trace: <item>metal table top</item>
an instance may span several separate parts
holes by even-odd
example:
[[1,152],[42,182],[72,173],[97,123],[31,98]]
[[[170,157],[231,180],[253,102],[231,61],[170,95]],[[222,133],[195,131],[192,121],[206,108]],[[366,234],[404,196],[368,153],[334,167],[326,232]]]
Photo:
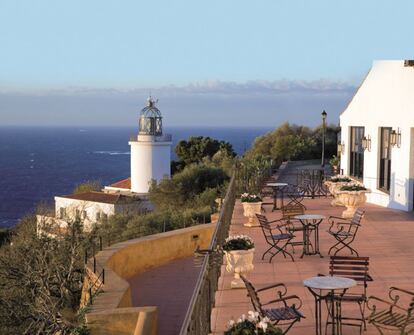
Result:
[[327,216],[316,214],[302,214],[304,215],[300,215],[294,216],[295,219],[302,220],[319,220],[327,218],[325,217]]
[[267,183],[267,186],[272,187],[281,187],[286,186],[289,184],[285,183]]
[[357,286],[357,284],[355,280],[349,278],[333,276],[320,276],[316,277],[313,277],[303,280],[304,286],[312,289],[327,290],[335,290],[346,289]]

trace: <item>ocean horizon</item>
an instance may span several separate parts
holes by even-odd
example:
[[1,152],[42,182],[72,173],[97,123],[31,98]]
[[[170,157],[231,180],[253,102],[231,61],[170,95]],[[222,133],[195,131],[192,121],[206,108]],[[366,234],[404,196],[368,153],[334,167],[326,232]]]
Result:
[[[130,148],[128,144],[130,136],[137,133],[137,127],[117,127],[43,126],[1,126],[0,134],[0,228],[14,226],[23,215],[32,213],[38,204],[44,202],[53,203],[53,196],[68,194],[80,183],[90,180],[99,180],[104,186],[130,176]],[[243,154],[251,145],[256,137],[264,134],[274,128],[256,127],[165,127],[164,133],[169,133],[173,135],[172,159],[176,158],[174,148],[178,141],[193,136],[206,136],[230,142],[238,155]]]

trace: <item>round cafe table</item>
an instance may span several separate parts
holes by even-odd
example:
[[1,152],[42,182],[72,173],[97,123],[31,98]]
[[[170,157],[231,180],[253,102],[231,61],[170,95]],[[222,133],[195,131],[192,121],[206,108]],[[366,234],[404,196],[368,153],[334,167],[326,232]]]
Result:
[[283,207],[284,196],[283,189],[289,184],[285,183],[279,183],[276,182],[272,183],[267,183],[267,186],[272,188],[273,192],[273,206],[272,211],[279,209],[277,206],[277,202],[279,190],[280,190],[281,194],[281,207]]
[[332,324],[332,335],[340,335],[342,331],[341,322],[341,300],[343,296],[348,289],[357,285],[356,281],[350,278],[331,276],[319,276],[317,277],[312,277],[304,280],[304,286],[308,288],[308,289],[314,297],[315,301],[315,319],[316,335],[322,335],[322,310],[321,306],[323,299],[331,303],[328,309],[328,318],[327,325]]
[[[319,247],[319,226],[322,221],[326,218],[324,215],[314,214],[305,214],[294,216],[294,218],[298,220],[302,223],[303,227],[303,251],[301,257],[302,259],[304,255],[315,255],[319,254],[321,258],[323,257],[320,252]],[[314,246],[311,242],[311,234],[312,230],[314,233]],[[311,245],[312,247],[312,252],[310,249]]]

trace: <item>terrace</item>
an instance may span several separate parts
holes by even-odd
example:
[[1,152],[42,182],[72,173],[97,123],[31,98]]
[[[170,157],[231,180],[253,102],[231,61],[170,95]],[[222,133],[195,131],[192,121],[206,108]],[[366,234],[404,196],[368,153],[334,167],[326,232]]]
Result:
[[[369,272],[374,281],[368,283],[368,296],[372,295],[388,299],[388,288],[394,286],[413,291],[414,265],[414,214],[385,208],[369,204],[364,204],[366,213],[353,246],[358,251],[360,256],[370,256],[370,267]],[[327,274],[329,269],[329,261],[328,250],[336,242],[327,232],[329,225],[326,220],[322,222],[319,228],[320,234],[320,248],[323,258],[305,255],[303,259],[299,258],[302,250],[300,246],[295,247],[294,262],[280,254],[273,258],[270,264],[266,258],[262,262],[261,257],[267,246],[260,227],[249,228],[242,225],[248,221],[243,215],[243,209],[240,201],[236,200],[229,230],[229,234],[247,234],[255,241],[254,269],[248,276],[249,280],[258,288],[281,282],[287,286],[289,294],[296,294],[302,299],[303,305],[301,309],[306,318],[292,328],[288,334],[315,334],[315,321],[314,298],[303,284],[304,279],[315,276],[319,273]],[[227,272],[222,264],[211,315],[211,333],[216,334],[222,334],[226,329],[226,325],[230,319],[237,319],[242,315],[253,309],[246,289],[230,289],[230,283],[234,275]],[[303,203],[307,206],[306,214],[318,214],[340,216],[344,208],[330,206],[330,197],[322,197],[314,199],[305,199]],[[342,314],[357,316],[358,308],[356,304],[344,303],[342,307]],[[271,211],[271,206],[267,205],[265,214],[271,220],[282,217],[280,211]],[[359,327],[343,326],[343,334],[359,334]],[[368,323],[367,329],[364,334],[379,334],[377,329]],[[323,325],[326,320],[326,308],[322,305],[323,317]],[[282,175],[278,181],[291,181]],[[368,309],[365,316],[370,315]]]

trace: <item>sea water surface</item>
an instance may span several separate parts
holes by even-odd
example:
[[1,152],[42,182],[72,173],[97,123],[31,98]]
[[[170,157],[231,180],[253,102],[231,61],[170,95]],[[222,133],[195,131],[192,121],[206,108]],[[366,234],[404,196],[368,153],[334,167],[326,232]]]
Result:
[[[135,128],[126,128],[93,127],[84,128],[78,127],[0,127],[0,227],[6,227],[15,225],[21,217],[33,211],[37,204],[43,201],[53,202],[53,196],[71,193],[77,184],[90,180],[99,180],[102,184],[106,185],[130,176],[130,155],[128,141],[130,136],[137,132]],[[173,134],[173,149],[179,140],[186,139],[190,136],[208,136],[230,142],[237,153],[241,154],[251,145],[255,138],[267,132],[271,128],[168,128],[163,132]],[[172,157],[175,158],[174,151]]]

